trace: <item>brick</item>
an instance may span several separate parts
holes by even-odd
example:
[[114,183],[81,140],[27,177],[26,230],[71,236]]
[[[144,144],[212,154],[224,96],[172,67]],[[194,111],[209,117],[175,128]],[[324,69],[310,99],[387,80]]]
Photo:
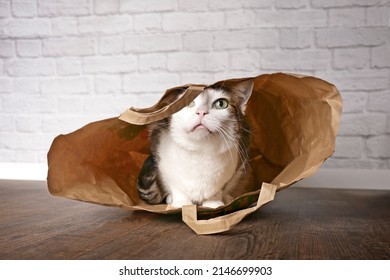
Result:
[[183,72],[185,73],[181,73],[181,84],[187,84],[191,83],[196,84],[212,84],[216,82],[216,81],[214,73],[210,72]]
[[134,15],[134,30],[139,31],[150,31],[161,30],[162,28],[162,15],[160,14],[156,14],[152,13],[150,14],[142,14]]
[[14,116],[7,114],[8,115],[2,114],[0,114],[1,121],[0,124],[0,132],[13,132],[15,129],[15,123]]
[[102,96],[94,96],[94,98],[85,103],[85,112],[89,114],[91,113],[106,114],[111,116],[114,115],[118,115],[128,108],[134,105],[136,100],[136,96],[132,95],[121,95],[117,96],[109,95]]
[[333,156],[333,157],[338,158],[361,158],[364,145],[364,141],[363,138],[359,137],[349,137],[341,136],[336,138],[336,150]]
[[293,16],[291,12],[287,10],[270,11],[268,10],[255,10],[256,16],[255,26],[260,27],[289,27],[293,26]]
[[168,54],[167,61],[167,69],[170,71],[191,71],[189,72],[198,71],[220,71],[227,70],[229,66],[229,58],[228,53],[174,53]]
[[203,54],[204,58],[204,67],[203,71],[205,71],[210,72],[208,71],[216,72],[225,71],[229,69],[230,62],[229,58],[229,54],[226,52],[219,52],[209,53],[209,52]]
[[16,60],[8,61],[5,66],[5,71],[11,76],[47,76],[55,74],[55,64],[53,60],[44,58],[34,59],[29,59],[20,59]]
[[165,73],[142,74],[138,74],[124,75],[123,88],[124,92],[141,93],[147,92],[158,93],[163,93],[168,88],[174,87],[179,85],[180,79],[179,74],[175,73]]
[[333,157],[329,159],[323,164],[323,168],[336,168],[357,169],[387,169],[387,166],[386,161],[382,160],[364,159],[341,159],[333,158]]
[[89,79],[84,77],[63,77],[59,78],[55,78],[47,79],[41,81],[41,90],[42,94],[69,94],[86,93],[90,93],[90,86]]
[[11,7],[10,6],[10,2],[0,2],[0,18],[6,18],[10,16],[10,11]]
[[388,71],[371,70],[373,71],[362,69],[364,70],[346,71],[334,71],[328,74],[323,77],[324,79],[329,81],[337,86],[340,91],[363,91],[365,90],[370,91],[383,90],[388,89],[389,84],[388,75]]
[[276,0],[275,4],[277,8],[288,9],[298,9],[306,7],[308,4],[308,0],[291,0],[287,1],[283,0]]
[[350,136],[364,136],[379,135],[384,133],[386,129],[386,114],[381,114],[373,113],[371,114],[344,114],[342,117],[339,135]]
[[183,10],[186,11],[187,10],[192,12],[197,11],[207,11],[208,9],[208,5],[209,1],[207,0],[199,0],[195,1],[191,0],[179,0],[178,5],[179,5],[179,9],[183,11]]
[[213,36],[211,33],[207,32],[190,32],[192,33],[187,33],[183,34],[183,49],[187,51],[208,51],[212,50],[213,46]]
[[234,51],[230,53],[231,61],[231,65],[230,69],[235,70],[258,70],[260,67],[260,54],[258,51],[254,50],[244,50],[240,51]]
[[214,0],[209,2],[209,8],[212,10],[222,10],[235,9],[239,9],[243,6],[242,1],[232,0]]
[[115,35],[113,36],[109,36],[101,37],[99,40],[99,52],[102,54],[123,54],[124,44],[123,36],[121,35]]
[[293,13],[293,26],[305,27],[307,28],[320,27],[324,27],[328,26],[327,19],[327,12],[323,10],[301,10],[303,11],[298,10],[298,11]]
[[55,18],[51,19],[52,29],[53,35],[59,36],[72,35],[77,35],[78,33],[77,19],[75,18],[64,18],[60,17],[62,18]]
[[167,59],[165,54],[156,53],[154,54],[140,54],[139,57],[139,70],[141,71],[145,71],[166,70]]
[[170,71],[178,72],[185,71],[195,72],[204,70],[205,66],[204,65],[204,57],[203,53],[191,52],[177,52],[173,53],[169,53],[167,56],[167,69]]
[[119,9],[119,0],[94,0],[94,9],[95,13],[100,15],[105,14],[114,14],[118,13]]
[[44,150],[44,149],[48,150],[51,144],[52,140],[47,134],[39,133],[33,132],[35,133],[7,133],[2,135],[2,140],[5,148],[16,150],[31,151]]
[[96,57],[85,58],[83,61],[83,66],[84,72],[89,74],[110,73],[125,73],[132,72],[136,71],[137,67],[137,57],[134,55],[129,55],[123,56]]
[[386,133],[390,135],[390,117],[388,114],[387,123]]
[[368,94],[368,100],[367,109],[374,112],[383,112],[390,113],[390,89],[389,89],[385,91],[376,92],[372,92]]
[[0,40],[0,57],[5,57],[5,58],[9,57],[13,57],[15,54],[14,42],[11,40]]
[[0,94],[7,93],[11,93],[12,89],[12,84],[11,79],[6,78],[4,77],[0,77]]
[[92,4],[92,0],[58,0],[54,1],[50,0],[40,0],[38,4],[38,12],[40,16],[52,17],[65,16],[78,16],[87,15],[91,14]]
[[176,10],[177,6],[177,1],[175,0],[162,0],[158,1],[150,0],[145,0],[141,1],[135,0],[120,0],[120,11],[123,12],[131,13],[154,12],[164,12]]
[[27,116],[23,115],[25,116],[20,116],[16,117],[15,122],[15,127],[17,132],[37,132],[42,131],[42,116],[36,116],[38,115],[30,116],[32,115]]
[[309,47],[313,46],[314,38],[314,34],[312,30],[310,29],[306,29],[298,28],[300,29],[292,28],[284,28],[280,30],[280,45],[282,48],[299,49],[309,48]]
[[372,57],[371,66],[374,67],[381,68],[390,67],[390,46],[388,45],[383,45],[385,46],[376,47],[372,49]]
[[204,30],[212,30],[221,29],[225,27],[225,21],[224,14],[219,12],[211,13],[198,13],[180,12],[175,13],[168,13],[163,15],[163,20],[162,22],[163,30],[171,32],[187,31]]
[[11,21],[4,25],[4,26],[1,30],[3,34],[10,37],[17,38],[31,37],[33,38],[45,36],[49,36],[51,33],[50,21],[47,19],[40,19],[34,18],[32,19],[15,19]]
[[252,27],[256,21],[256,16],[257,16],[255,12],[251,10],[239,10],[237,11],[229,11],[225,13],[226,21],[226,27],[230,29],[240,29]]
[[133,30],[133,23],[131,18],[127,15],[113,15],[111,16],[87,17],[83,17],[79,18],[78,26],[80,34],[93,33],[93,34],[100,33],[111,34],[127,32]]
[[330,9],[329,12],[329,26],[339,26],[352,27],[365,26],[366,22],[366,9],[364,8],[343,8],[339,9]]
[[48,96],[40,96],[28,94],[17,94],[19,95],[14,95],[8,98],[3,101],[3,112],[7,113],[18,114],[24,114],[27,112],[31,114],[37,114],[56,113],[57,109],[57,98]]
[[17,54],[22,57],[38,57],[42,56],[42,44],[41,40],[18,40],[16,44],[16,46]]
[[383,44],[387,42],[390,36],[389,31],[385,28],[342,28],[338,29],[332,28],[327,28],[323,29],[316,29],[316,41],[318,46],[321,47],[333,48],[336,47],[351,47],[366,46],[364,47],[377,46]]
[[377,136],[367,139],[367,153],[369,157],[374,158],[390,158],[390,136],[386,135],[381,135],[383,136]]
[[15,78],[15,76],[12,80],[13,84],[13,93],[18,94],[36,94],[40,93],[40,83],[39,79],[33,78],[23,78],[25,77],[19,78]]
[[367,9],[367,26],[379,26],[388,27],[390,22],[390,7],[372,7]]
[[334,69],[360,69],[368,67],[370,64],[370,52],[369,48],[343,48],[341,49],[335,49],[333,52],[333,58],[332,65]]
[[179,50],[181,46],[181,36],[176,34],[167,34],[163,35],[157,34],[155,35],[136,35],[128,36],[124,38],[124,51],[132,53],[146,53],[155,52],[174,51]]
[[[234,49],[255,48],[275,48],[278,44],[278,32],[274,29],[252,29],[254,30],[224,31],[214,33],[214,48],[217,50],[230,50]],[[266,38],[266,40],[263,39]]]
[[[16,162],[16,155],[15,151],[6,150],[4,149],[0,149],[0,160],[1,158],[2,162]],[[1,148],[1,142],[0,144],[0,148]]]
[[256,19],[254,23],[256,27],[288,27],[297,26],[306,28],[319,27],[323,27],[327,26],[327,16],[326,11],[320,10],[298,10],[295,12],[291,12],[291,10],[282,9],[282,10],[271,11],[267,10],[255,10],[255,17]]
[[136,101],[134,105],[135,108],[144,108],[149,107],[157,103],[157,101],[161,98],[161,94],[153,94],[143,93],[145,94],[141,94],[137,95],[137,97]]
[[342,92],[343,106],[343,113],[361,113],[365,110],[367,102],[367,93],[365,92],[357,92],[353,91],[355,92]]
[[80,59],[60,59],[58,60],[57,61],[57,73],[62,76],[76,75],[80,75],[82,71],[82,64]]
[[[96,96],[92,99],[88,100],[85,104],[84,109],[85,113],[89,114],[94,113],[98,113],[100,114],[105,113],[113,115],[118,115],[124,110],[117,110],[114,105],[116,101],[117,102],[118,102],[118,98],[113,99],[115,98],[112,96]],[[127,107],[123,105],[122,109]]]
[[12,4],[12,15],[15,17],[36,17],[37,15],[37,2],[27,1],[13,1]]
[[325,70],[329,68],[329,64],[331,57],[331,53],[327,50],[303,50],[299,52],[298,51],[297,62],[297,69],[300,70],[308,71],[313,70]]
[[[65,114],[71,114],[73,115],[78,113],[79,114],[83,112],[84,110],[84,100],[78,96],[74,95],[70,96],[69,95],[67,96],[58,98],[58,113],[62,115]],[[46,120],[45,122],[44,120],[44,127],[43,131],[46,132],[55,131],[55,129],[49,128],[48,130],[47,124],[52,122]]]
[[297,60],[298,52],[294,50],[290,50],[278,51],[271,50],[269,51],[262,51],[261,54],[261,67],[265,69],[272,70],[286,71],[287,70],[296,70],[297,66]]
[[361,7],[365,7],[374,6],[381,3],[383,1],[379,0],[311,0],[313,7],[320,8],[329,8],[350,7],[355,7],[357,6]]
[[75,114],[62,115],[59,117],[53,117],[49,119],[43,119],[43,132],[51,133],[55,135],[60,133],[63,134],[72,132],[89,123],[102,118],[93,114],[77,114],[77,112]]
[[121,92],[122,82],[121,77],[117,76],[118,75],[112,76],[101,76],[101,75],[94,78],[94,87],[95,93],[104,94],[109,93],[116,94],[114,93],[119,93]]
[[215,81],[219,81],[223,80],[236,78],[245,77],[255,76],[259,74],[259,72],[257,71],[252,71],[232,70],[227,70],[229,71],[219,72],[215,72],[214,74],[214,78],[212,82],[213,83],[215,83]]
[[[15,151],[15,162],[23,162],[28,163],[37,162],[38,160],[38,151],[28,151],[24,150],[22,151]],[[46,154],[46,158],[40,162],[47,162],[47,156]]]
[[78,38],[74,37],[72,38],[52,38],[43,40],[43,52],[45,56],[50,56],[54,57],[58,56],[82,56],[91,55],[95,54],[96,39],[87,37],[82,37]]
[[244,8],[254,8],[263,9],[270,8],[273,6],[274,2],[274,0],[245,0],[242,2]]

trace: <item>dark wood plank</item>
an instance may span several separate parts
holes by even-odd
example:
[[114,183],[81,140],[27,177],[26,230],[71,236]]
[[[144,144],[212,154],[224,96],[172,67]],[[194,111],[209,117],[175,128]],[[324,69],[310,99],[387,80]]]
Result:
[[226,233],[215,235],[199,236],[192,232],[181,220],[181,215],[161,215],[139,211],[131,211],[53,197],[47,191],[44,182],[0,181],[0,259],[390,259],[390,191],[380,191],[312,189],[291,187],[278,193],[275,200],[244,220],[232,230]]

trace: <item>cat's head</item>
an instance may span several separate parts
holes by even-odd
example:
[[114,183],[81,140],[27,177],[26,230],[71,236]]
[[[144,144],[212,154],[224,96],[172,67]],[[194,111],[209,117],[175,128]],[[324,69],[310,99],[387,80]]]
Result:
[[253,83],[252,79],[234,83],[232,85],[222,84],[216,84],[208,87],[190,104],[178,112],[172,115],[170,122],[170,132],[171,136],[176,143],[185,148],[191,150],[197,150],[207,145],[211,148],[216,148],[224,150],[229,149],[238,143],[241,139],[244,128],[243,120],[245,111],[245,107],[252,91]]

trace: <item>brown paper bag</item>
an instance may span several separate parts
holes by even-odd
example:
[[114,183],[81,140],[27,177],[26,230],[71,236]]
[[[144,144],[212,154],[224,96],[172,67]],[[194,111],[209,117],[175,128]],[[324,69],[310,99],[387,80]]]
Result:
[[[148,205],[138,197],[136,186],[137,177],[144,161],[150,153],[149,137],[145,124],[165,118],[186,106],[200,94],[207,85],[185,85],[167,90],[158,103],[152,107],[143,109],[128,109],[119,117],[91,123],[73,133],[58,136],[53,142],[48,155],[49,168],[47,181],[50,194],[110,206],[116,206],[134,210],[142,210],[159,213],[182,212],[183,221],[198,234],[218,233],[229,230],[246,216],[272,200],[276,192],[314,173],[327,158],[334,152],[336,135],[341,117],[342,101],[337,89],[332,85],[322,80],[312,77],[277,73],[261,75],[251,78],[223,80],[217,83],[234,83],[247,79],[253,79],[254,87],[246,109],[246,114],[253,134],[249,150],[251,189],[241,190],[230,204],[216,209],[212,209],[190,205],[178,210],[167,205]],[[177,98],[184,88],[185,94]]]

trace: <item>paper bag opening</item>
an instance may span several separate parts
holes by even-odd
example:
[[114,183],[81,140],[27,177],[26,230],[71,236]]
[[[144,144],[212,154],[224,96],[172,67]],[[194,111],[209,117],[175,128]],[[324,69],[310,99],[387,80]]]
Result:
[[[231,228],[247,215],[272,200],[276,192],[315,173],[322,163],[334,153],[336,136],[340,121],[342,106],[341,96],[334,85],[314,77],[275,73],[249,78],[224,80],[216,83],[235,83],[244,79],[253,79],[253,90],[246,108],[246,112],[252,135],[249,151],[250,188],[245,190],[237,188],[237,193],[232,193],[233,201],[224,207],[209,209],[202,207],[191,207],[183,208],[183,219],[193,230],[200,234],[220,232]],[[150,154],[150,140],[145,124],[167,117],[187,105],[199,95],[206,85],[185,85],[168,90],[154,107],[139,109],[130,108],[118,118],[113,118],[91,123],[72,133],[56,137],[48,153],[48,188],[51,194],[78,200],[134,210],[142,210],[164,214],[182,212],[165,204],[155,205],[148,205],[138,197],[136,185],[138,175],[144,161]],[[177,99],[177,92],[187,91],[181,98]]]

